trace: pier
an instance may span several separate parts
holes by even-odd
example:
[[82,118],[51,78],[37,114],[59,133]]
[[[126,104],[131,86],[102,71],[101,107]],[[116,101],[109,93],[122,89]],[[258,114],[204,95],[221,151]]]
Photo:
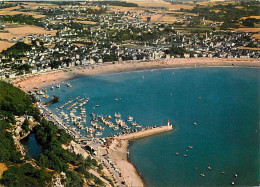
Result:
[[122,140],[129,140],[141,138],[157,134],[164,132],[170,131],[173,130],[173,126],[170,124],[166,124],[168,125],[155,127],[146,128],[142,130],[135,132],[127,134],[121,135],[115,138]]

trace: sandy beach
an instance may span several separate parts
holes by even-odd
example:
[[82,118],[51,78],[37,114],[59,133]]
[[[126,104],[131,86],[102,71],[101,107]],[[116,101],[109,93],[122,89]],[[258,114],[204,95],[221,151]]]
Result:
[[109,155],[111,159],[117,166],[120,170],[125,181],[127,186],[132,186],[139,187],[144,186],[144,184],[141,178],[136,169],[128,160],[128,148],[129,140],[140,138],[153,135],[160,133],[166,132],[171,130],[174,128],[171,126],[161,126],[159,127],[146,129],[133,133],[122,135],[115,138],[113,138],[112,142],[108,149]]
[[12,82],[15,86],[19,87],[25,91],[31,90],[35,87],[42,88],[51,85],[59,83],[79,76],[88,76],[102,74],[128,71],[148,69],[168,68],[181,67],[192,67],[215,66],[239,66],[260,67],[260,59],[229,59],[207,58],[179,58],[177,59],[173,59],[152,61],[146,62],[124,62],[112,64],[112,63],[97,65],[86,66],[82,67],[82,66],[74,68],[55,71],[53,72],[47,72],[25,78],[18,78]]

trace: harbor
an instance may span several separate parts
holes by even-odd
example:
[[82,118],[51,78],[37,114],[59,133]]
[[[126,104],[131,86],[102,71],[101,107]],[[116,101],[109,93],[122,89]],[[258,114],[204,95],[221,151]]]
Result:
[[[59,96],[59,102],[48,107],[61,121],[76,129],[78,133],[73,133],[82,147],[89,145],[96,157],[113,174],[116,184],[127,183],[131,185],[129,179],[135,176],[141,180],[138,173],[140,173],[146,185],[158,184],[158,177],[152,173],[154,169],[144,163],[153,163],[164,175],[159,177],[168,182],[170,177],[175,177],[174,184],[190,184],[195,182],[201,185],[208,185],[218,177],[220,184],[231,185],[231,181],[236,185],[243,183],[245,174],[237,165],[233,155],[229,150],[230,146],[237,145],[233,142],[225,145],[218,141],[224,133],[243,126],[243,124],[227,126],[229,120],[217,123],[209,118],[208,112],[217,110],[213,106],[219,108],[225,103],[233,100],[227,101],[225,95],[219,100],[220,106],[212,104],[210,95],[214,94],[198,86],[199,78],[194,78],[189,84],[189,89],[182,88],[178,83],[185,78],[183,71],[196,75],[198,71],[214,78],[213,74],[228,73],[236,76],[245,71],[255,72],[259,70],[252,68],[243,68],[239,69],[231,68],[188,68],[182,69],[156,70],[156,76],[151,78],[152,70],[121,74],[87,77],[81,77],[70,81],[71,88],[66,86],[66,82],[60,82],[60,89],[53,85],[54,89],[46,87],[50,99],[54,95]],[[130,139],[134,137],[138,138],[132,130],[136,128],[138,132],[149,132],[148,129],[165,125],[168,119],[174,124],[174,130],[147,138]],[[81,122],[83,129],[78,128],[72,121],[70,114],[74,108],[76,110],[75,114]],[[189,174],[190,180],[181,181],[176,168]],[[81,107],[85,109],[86,122],[82,121],[80,104],[89,97],[88,102]],[[223,161],[223,155],[231,164],[221,164],[220,157]],[[206,85],[213,90],[218,85],[212,86],[210,79]],[[168,168],[160,169],[160,163],[167,163]],[[90,138],[91,133],[86,131],[86,127],[95,130]],[[128,159],[130,159],[129,169],[125,169],[120,165],[128,165]],[[163,170],[174,173],[174,176],[169,176]],[[129,80],[133,80],[125,85],[120,83]],[[240,156],[246,159],[246,155],[240,152]],[[107,146],[110,140],[114,140],[112,145]],[[183,94],[187,95],[188,100],[183,99]],[[37,95],[44,102],[48,100]],[[154,91],[155,80],[158,88]],[[124,126],[124,122],[128,127],[123,128],[118,125]],[[111,94],[110,89],[117,92]],[[156,98],[157,93],[162,96]],[[103,133],[97,136],[96,132]],[[226,153],[221,154],[220,149]],[[123,81],[113,81],[119,79]],[[72,101],[64,106],[68,101]],[[105,130],[100,130],[100,126]],[[239,177],[234,177],[235,173]],[[157,85],[166,85],[161,87]],[[132,144],[128,145],[131,140]]]
[[[120,186],[131,186],[144,186],[142,180],[133,165],[128,160],[128,155],[129,153],[128,148],[129,140],[146,137],[148,136],[173,130],[173,126],[168,119],[167,125],[146,127],[143,127],[135,121],[133,116],[128,115],[124,121],[120,112],[115,112],[114,115],[109,115],[95,114],[93,113],[87,114],[85,106],[86,107],[91,98],[78,96],[69,100],[64,103],[60,103],[54,112],[42,102],[43,98],[43,94],[36,94],[39,92],[43,92],[46,96],[48,92],[46,88],[40,90],[36,89],[30,93],[36,93],[35,96],[38,100],[37,105],[43,117],[48,120],[53,122],[58,128],[63,129],[75,139],[81,147],[91,152],[94,156],[111,174],[114,183]],[[107,137],[102,136],[102,132],[106,129],[113,129],[114,133],[111,137]],[[51,87],[52,91],[56,89],[61,89],[61,84]],[[70,85],[66,84],[67,88],[73,87]],[[99,107],[99,105],[95,105],[94,107]],[[115,100],[118,101],[117,97]]]

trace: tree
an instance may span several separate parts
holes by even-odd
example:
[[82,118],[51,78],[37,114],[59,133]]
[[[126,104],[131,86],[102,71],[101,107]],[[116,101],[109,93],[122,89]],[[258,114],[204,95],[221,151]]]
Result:
[[22,127],[22,129],[26,132],[28,132],[30,130],[29,127],[29,123],[28,119],[25,119],[21,127]]

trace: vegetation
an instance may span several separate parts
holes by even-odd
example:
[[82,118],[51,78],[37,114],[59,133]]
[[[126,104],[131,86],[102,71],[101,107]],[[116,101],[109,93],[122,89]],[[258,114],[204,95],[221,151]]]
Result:
[[18,165],[12,166],[8,168],[8,170],[4,172],[1,182],[5,185],[8,186],[32,186],[30,187],[39,186],[46,186],[46,184],[51,182],[52,176],[51,174],[47,172],[44,168],[40,169],[38,169],[34,168],[31,164],[27,163],[28,164]]
[[186,49],[181,47],[177,47],[173,45],[174,46],[170,47],[170,49],[165,51],[166,54],[169,54],[173,56],[180,55],[182,57],[184,57],[184,53],[188,52],[187,51]]
[[17,3],[10,3],[0,2],[0,9],[8,8],[17,6]]
[[[20,158],[22,157],[21,153],[16,151],[16,150],[13,139],[11,133],[7,132],[11,130],[11,126],[10,123],[12,120],[10,116],[5,116],[5,119],[2,118],[0,121],[0,140],[1,138],[0,145],[0,162],[9,163],[21,163],[21,162]],[[3,112],[2,113],[3,115]]]
[[23,126],[21,126],[24,131],[27,132],[30,130],[29,127],[29,123],[28,119],[25,119],[25,120],[22,125]]
[[20,116],[25,114],[33,116],[35,119],[39,119],[39,110],[34,107],[32,103],[32,98],[26,94],[22,91],[10,84],[0,81],[0,111],[4,111],[10,115],[16,115]]
[[123,1],[97,1],[93,2],[96,4],[103,5],[120,6],[125,7],[138,7],[138,5],[134,3],[131,3]]
[[[84,181],[83,177],[94,182],[98,186],[104,186],[103,182],[98,178],[88,172],[87,169],[96,168],[99,172],[102,170],[102,166],[98,165],[96,160],[89,157],[85,160],[81,155],[77,155],[69,151],[62,148],[62,144],[68,144],[73,138],[63,130],[59,129],[50,122],[40,118],[38,109],[34,108],[31,97],[12,85],[11,84],[0,81],[0,158],[0,162],[4,163],[8,166],[8,170],[3,173],[0,183],[6,186],[45,186],[50,184],[55,173],[65,172],[66,177],[62,182],[67,186],[83,186]],[[21,153],[17,151],[12,136],[12,131],[15,126],[15,121],[14,114],[19,116],[26,115],[33,116],[41,125],[36,126],[34,129],[35,136],[37,141],[42,147],[42,153],[36,161],[29,161],[35,164],[28,163],[28,156],[22,157]],[[26,132],[30,131],[29,126],[29,121],[26,119],[22,125],[22,129]],[[36,168],[35,165],[39,165]]]
[[[201,6],[197,4],[193,9],[190,10],[184,9],[179,10],[181,11],[199,14],[199,17],[208,20],[220,22],[224,22],[223,23],[220,29],[234,28],[238,28],[240,26],[239,21],[242,17],[246,17],[252,15],[259,15],[259,11],[260,3],[257,1],[243,1],[239,2],[226,4],[218,4],[207,6]],[[245,22],[241,24],[249,26],[254,26],[251,19],[246,21],[242,21]],[[242,8],[237,8],[239,7],[244,7]]]
[[31,15],[25,15],[19,14],[21,15],[4,15],[0,16],[0,21],[5,22],[13,22],[21,24],[35,25],[38,26],[43,27],[44,24],[40,21],[40,19],[35,18]]
[[253,27],[256,25],[254,24],[259,24],[260,23],[260,19],[250,18],[246,18],[248,19],[242,20],[242,25],[246,27]]
[[27,51],[30,51],[31,49],[31,45],[26,44],[22,42],[17,42],[16,44],[9,48],[5,50],[3,50],[0,56],[4,56],[9,58],[13,58],[17,59],[26,56],[23,54]]

